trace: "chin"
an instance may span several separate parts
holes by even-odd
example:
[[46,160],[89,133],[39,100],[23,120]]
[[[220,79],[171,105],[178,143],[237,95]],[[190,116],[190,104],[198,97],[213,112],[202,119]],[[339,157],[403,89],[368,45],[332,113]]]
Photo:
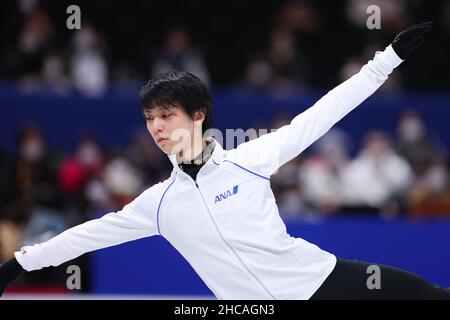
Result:
[[171,150],[170,151],[164,150],[162,151],[167,155],[171,155],[175,154],[175,152]]
[[171,155],[177,153],[176,150],[176,148],[167,146],[159,146],[159,147],[163,152],[164,153],[167,155]]
[[171,151],[173,150],[159,146],[160,149],[164,154],[169,155],[173,154],[174,152]]

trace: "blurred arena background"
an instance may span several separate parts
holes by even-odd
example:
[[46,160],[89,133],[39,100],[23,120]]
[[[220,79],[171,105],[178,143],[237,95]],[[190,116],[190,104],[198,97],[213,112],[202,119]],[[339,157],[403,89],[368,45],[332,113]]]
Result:
[[[398,32],[413,23],[432,20],[435,26],[426,43],[399,67],[383,87],[298,158],[284,166],[271,181],[281,214],[291,235],[300,236],[342,257],[385,263],[411,270],[442,286],[450,286],[450,189],[449,168],[450,126],[450,1],[401,0],[293,1],[130,1],[2,0],[0,9],[0,263],[9,259],[21,246],[44,241],[72,226],[119,209],[145,189],[169,175],[172,166],[147,135],[138,100],[138,90],[151,75],[173,68],[194,73],[212,87],[215,103],[213,127],[221,129],[278,128],[311,105],[330,89],[357,72],[375,53],[389,44]],[[8,291],[12,298],[87,297],[212,298],[211,294],[184,259],[163,239],[157,237],[137,241],[83,256],[62,266],[22,275]],[[68,30],[66,8],[73,3],[81,8],[81,30]],[[366,8],[372,4],[381,7],[381,30],[368,30]],[[78,265],[81,271],[81,289],[69,290],[66,285],[69,265]]]

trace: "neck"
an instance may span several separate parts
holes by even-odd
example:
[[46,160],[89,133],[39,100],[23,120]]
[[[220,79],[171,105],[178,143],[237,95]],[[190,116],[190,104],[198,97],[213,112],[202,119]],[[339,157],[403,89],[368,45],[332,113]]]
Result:
[[189,163],[193,160],[197,158],[199,158],[199,160],[202,160],[202,154],[205,149],[207,145],[206,141],[203,139],[194,141],[189,148],[184,149],[178,153],[177,158],[178,163]]

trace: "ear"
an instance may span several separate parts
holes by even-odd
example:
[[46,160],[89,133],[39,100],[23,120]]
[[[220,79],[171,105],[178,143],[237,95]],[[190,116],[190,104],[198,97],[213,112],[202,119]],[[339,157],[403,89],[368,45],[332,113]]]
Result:
[[203,123],[204,119],[205,121],[206,114],[206,110],[207,109],[203,108],[194,113],[194,115],[193,120],[199,124]]

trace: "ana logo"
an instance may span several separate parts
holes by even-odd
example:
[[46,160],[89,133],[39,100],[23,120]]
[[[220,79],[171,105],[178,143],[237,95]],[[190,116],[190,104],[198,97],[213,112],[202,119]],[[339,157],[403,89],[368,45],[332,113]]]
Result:
[[215,203],[219,202],[228,198],[229,197],[234,195],[238,193],[238,185],[235,185],[232,190],[228,190],[215,196]]

